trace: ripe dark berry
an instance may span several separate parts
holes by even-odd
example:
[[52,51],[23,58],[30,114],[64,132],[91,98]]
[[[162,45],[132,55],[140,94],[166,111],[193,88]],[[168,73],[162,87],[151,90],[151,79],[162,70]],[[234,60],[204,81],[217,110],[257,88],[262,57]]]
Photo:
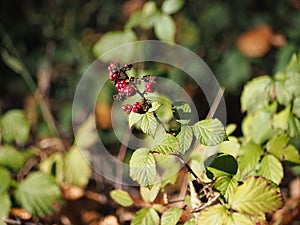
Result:
[[150,93],[154,92],[155,83],[153,82],[147,82],[146,81],[145,86],[144,88],[145,92],[149,92]]
[[128,114],[130,114],[131,111],[133,107],[131,104],[126,104],[122,106],[122,111],[123,111]]
[[135,102],[132,107],[132,112],[137,113],[142,113],[143,112],[143,108],[141,104],[139,103],[141,102]]

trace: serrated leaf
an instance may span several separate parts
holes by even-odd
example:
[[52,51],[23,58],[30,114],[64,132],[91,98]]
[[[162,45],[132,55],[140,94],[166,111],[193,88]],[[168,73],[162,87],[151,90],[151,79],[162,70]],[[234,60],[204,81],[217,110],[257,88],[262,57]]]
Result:
[[286,71],[288,74],[291,73],[299,72],[300,70],[300,55],[298,54],[293,54],[286,68]]
[[159,216],[157,212],[154,209],[150,208],[144,208],[140,210],[139,210],[134,217],[131,222],[131,225],[158,225],[159,223]]
[[165,0],[163,3],[161,8],[162,12],[166,13],[167,14],[172,14],[178,12],[183,6],[185,2],[184,0]]
[[230,214],[229,214],[224,223],[224,225],[252,225],[254,224],[252,220],[248,217],[247,216],[240,213],[234,212]]
[[184,225],[196,225],[195,218],[191,218],[190,220],[184,223]]
[[141,121],[141,130],[145,133],[151,136],[152,137],[154,137],[157,127],[157,122],[153,113],[149,112],[143,114]]
[[218,151],[219,149],[219,152],[232,155],[232,156],[237,157],[240,148],[240,144],[238,138],[237,138],[233,136],[230,136],[228,137],[229,141],[222,142],[219,146]]
[[140,121],[142,119],[143,115],[144,114],[141,114],[135,113],[131,111],[131,113],[129,115],[129,126],[130,128]]
[[275,129],[280,129],[284,131],[288,129],[288,121],[290,114],[290,110],[291,106],[289,104],[286,108],[281,111],[273,116],[273,119],[272,124]]
[[300,136],[300,119],[299,119],[296,117],[291,115],[288,122],[288,133],[290,137],[295,138],[299,138]]
[[152,102],[151,104],[151,108],[147,111],[150,112],[152,112],[157,110],[161,105],[161,103],[157,102]]
[[198,221],[201,221],[201,224],[222,225],[223,225],[223,222],[227,216],[227,210],[225,206],[218,204],[207,208],[202,211],[201,211],[199,216]]
[[[233,156],[224,154],[219,154],[216,158],[215,155],[214,155],[210,157],[205,161],[205,165],[209,167],[207,168],[210,172],[214,174],[214,177],[226,176],[231,175],[235,175],[237,171],[238,167],[238,166],[237,162]],[[213,160],[213,162],[211,158],[215,158]],[[207,162],[209,163],[211,164],[207,164]]]
[[128,193],[128,192],[121,190],[114,190],[110,192],[110,194],[111,198],[119,204],[125,207],[129,207],[129,206],[133,205],[133,201],[129,194]]
[[0,165],[4,166],[14,171],[16,171],[20,170],[23,166],[25,162],[26,158],[25,157],[22,153],[12,146],[10,145],[3,145],[5,146],[0,146]]
[[161,218],[161,225],[176,225],[180,218],[182,214],[183,210],[179,208],[174,207],[170,207],[166,212],[164,212]]
[[180,152],[183,154],[190,148],[193,140],[193,131],[191,127],[189,126],[181,126],[181,130],[179,134],[176,137],[178,141],[180,149]]
[[114,48],[119,46],[125,44],[132,42],[137,41],[137,38],[135,34],[132,30],[128,29],[124,31],[115,31],[107,32],[103,35],[101,37],[96,43],[93,48],[93,52],[96,57],[101,57],[102,60],[108,61],[118,59],[121,61],[126,62],[132,58],[135,51],[135,50],[134,46],[129,46],[126,48],[126,52],[123,53],[119,51],[113,52],[108,52],[110,51]]
[[11,202],[9,194],[7,192],[3,192],[1,193],[0,191],[0,201],[1,205],[0,210],[0,225],[6,225],[6,223],[4,223],[4,219],[8,218],[9,217],[9,213],[11,208]]
[[162,41],[172,42],[172,44],[175,40],[175,37],[176,27],[175,23],[172,17],[168,15],[162,14],[161,14],[159,18],[157,20],[154,25],[154,32],[158,39]]
[[257,172],[257,175],[260,176],[264,177],[269,180],[270,180],[276,184],[279,185],[284,175],[283,168],[282,164],[281,163],[275,156],[271,155],[268,155],[264,156],[260,164],[260,166]]
[[266,213],[271,212],[277,209],[281,206],[282,202],[282,198],[280,194],[277,189],[268,183],[267,180],[261,177],[257,178],[258,177],[248,177],[242,185],[238,186],[234,194],[230,196],[228,202],[231,206],[231,208],[240,212],[246,213],[252,215],[260,215]]
[[166,133],[163,138],[160,144],[155,146],[154,149],[154,150],[159,152],[160,153],[165,154],[178,153],[179,149],[178,150],[178,146],[179,148],[177,140],[173,135]]
[[140,148],[135,151],[132,156],[130,160],[130,176],[133,180],[137,181],[140,185],[148,187],[154,184],[156,179],[156,166],[154,158],[152,154],[149,149],[145,148]]
[[43,160],[42,161],[39,165],[40,170],[50,175],[54,176],[56,180],[58,183],[62,183],[64,178],[64,162],[63,155],[60,151],[49,156]]
[[291,101],[292,97],[288,91],[285,85],[285,81],[283,80],[278,80],[280,81],[275,81],[274,86],[274,90],[272,91],[276,93],[276,98],[280,104],[285,105],[286,105]]
[[287,78],[289,79],[287,79],[285,85],[288,91],[293,97],[300,96],[300,92],[299,88],[300,84],[300,73],[295,73],[291,76]]
[[149,188],[142,186],[140,188],[140,192],[141,196],[145,202],[153,202],[156,198],[160,190],[161,186],[162,182],[161,184],[161,180],[158,176],[158,181],[156,182],[155,183],[151,188]]
[[181,123],[181,124],[185,125],[189,124],[191,117],[191,110],[192,112],[190,105],[183,101],[174,101],[172,105],[173,114],[177,122]]
[[202,144],[206,146],[211,146],[219,144],[224,141],[228,140],[225,130],[225,129],[221,122],[217,119],[207,119],[198,122],[192,126],[195,135],[197,140]]
[[55,181],[53,177],[48,175],[41,172],[33,172],[21,182],[16,190],[15,195],[16,198],[23,208],[28,211],[37,216],[42,216],[50,213],[55,210],[54,203],[61,200],[61,195],[60,190]]
[[241,108],[243,112],[247,111],[251,112],[256,109],[261,108],[267,105],[270,99],[269,92],[270,86],[272,83],[272,79],[268,76],[262,76],[255,78],[250,81],[245,85],[241,95]]
[[267,151],[277,157],[278,159],[292,162],[296,163],[300,163],[300,156],[298,151],[293,145],[289,145],[288,143],[290,139],[290,138],[285,135],[274,136],[268,143],[267,141],[266,147]]
[[88,159],[87,155],[84,155],[85,152],[81,152],[76,146],[74,146],[66,153],[64,163],[64,173],[65,181],[76,186],[82,187],[86,186],[90,178],[92,171],[89,164],[88,163]]
[[243,180],[246,177],[252,174],[257,166],[261,156],[262,156],[264,151],[263,150],[259,145],[253,143],[249,143],[242,146],[241,145],[240,152],[241,155],[240,155],[237,160],[238,162],[238,171],[237,176],[236,174],[237,179]]
[[234,178],[231,176],[222,176],[224,177],[219,177],[216,182],[214,187],[224,196],[225,200],[228,200],[229,196],[233,194],[238,185],[238,181]]
[[22,110],[10,110],[3,115],[0,121],[0,128],[2,131],[2,136],[5,141],[10,142],[24,143],[28,140],[30,128],[29,123],[26,119]]
[[0,195],[5,192],[9,189],[10,183],[11,180],[9,171],[4,168],[0,167],[0,182],[1,180],[0,189]]
[[293,107],[292,111],[299,119],[300,117],[300,97],[296,97],[293,102]]
[[89,116],[81,125],[76,132],[76,136],[75,137],[76,143],[79,147],[79,148],[83,150],[90,147],[91,146],[97,141],[99,137],[98,134],[94,128],[95,126],[95,117],[93,116]]

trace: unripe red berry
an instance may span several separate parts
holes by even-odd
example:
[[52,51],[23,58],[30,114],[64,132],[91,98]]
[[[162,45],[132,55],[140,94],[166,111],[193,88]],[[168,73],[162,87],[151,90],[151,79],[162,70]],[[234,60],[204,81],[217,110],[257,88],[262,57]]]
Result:
[[110,75],[110,80],[113,81],[114,81],[120,76],[116,73],[114,73]]
[[124,87],[123,93],[127,95],[129,97],[130,97],[136,94],[136,90],[133,86],[129,85],[128,85]]
[[115,86],[118,90],[119,91],[127,85],[127,84],[126,80],[122,80],[118,81],[115,85]]
[[133,107],[131,104],[126,104],[122,106],[122,111],[123,111],[128,114],[130,114],[131,111]]
[[149,92],[150,93],[154,92],[155,83],[153,82],[147,82],[146,81],[145,86],[144,88],[145,92]]

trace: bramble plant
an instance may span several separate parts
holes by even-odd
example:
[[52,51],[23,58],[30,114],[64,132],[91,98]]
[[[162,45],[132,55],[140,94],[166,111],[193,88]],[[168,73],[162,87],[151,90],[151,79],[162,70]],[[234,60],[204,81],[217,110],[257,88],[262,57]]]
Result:
[[[166,110],[158,99],[153,96],[158,79],[154,76],[146,75],[141,78],[129,77],[126,72],[131,69],[132,65],[122,65],[112,62],[108,68],[110,75],[110,79],[115,85],[118,91],[114,99],[120,101],[129,101],[132,96],[138,95],[140,100],[132,104],[126,102],[121,109],[129,115],[128,119],[129,127],[139,130],[152,138],[152,145],[135,149],[130,160],[130,177],[140,184],[140,194],[144,202],[135,202],[128,193],[122,190],[115,190],[110,193],[112,198],[122,206],[127,207],[135,205],[142,207],[135,215],[131,222],[132,225],[154,225],[158,224],[169,225],[183,224],[187,225],[198,224],[258,224],[267,224],[266,214],[275,211],[283,205],[283,198],[280,192],[279,186],[284,175],[283,166],[288,165],[296,170],[300,163],[299,151],[300,123],[299,93],[300,79],[300,55],[294,55],[286,69],[273,77],[263,76],[254,79],[246,84],[241,97],[242,111],[247,112],[242,124],[243,137],[238,138],[230,135],[237,127],[233,124],[228,125],[226,131],[219,119],[207,119],[191,124],[190,118],[191,108],[187,103],[180,101],[172,103],[172,113],[178,126],[171,126],[168,121],[160,120],[161,110]],[[181,199],[172,198],[172,193],[168,193],[167,185],[175,184],[177,179],[186,172],[190,174],[187,181],[182,183],[181,189],[185,190],[189,185],[189,191],[184,191]],[[186,168],[185,172],[179,169],[183,166]],[[212,149],[218,149],[217,154]],[[143,92],[139,89],[144,86]]]

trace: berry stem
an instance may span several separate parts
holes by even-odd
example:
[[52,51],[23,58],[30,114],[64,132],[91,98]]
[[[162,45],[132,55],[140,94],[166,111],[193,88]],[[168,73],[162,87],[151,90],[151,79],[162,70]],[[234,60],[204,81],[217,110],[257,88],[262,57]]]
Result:
[[156,111],[153,111],[152,113],[154,116],[156,120],[163,128],[166,133],[168,133],[168,131],[164,124],[163,123],[159,118],[157,115]]

